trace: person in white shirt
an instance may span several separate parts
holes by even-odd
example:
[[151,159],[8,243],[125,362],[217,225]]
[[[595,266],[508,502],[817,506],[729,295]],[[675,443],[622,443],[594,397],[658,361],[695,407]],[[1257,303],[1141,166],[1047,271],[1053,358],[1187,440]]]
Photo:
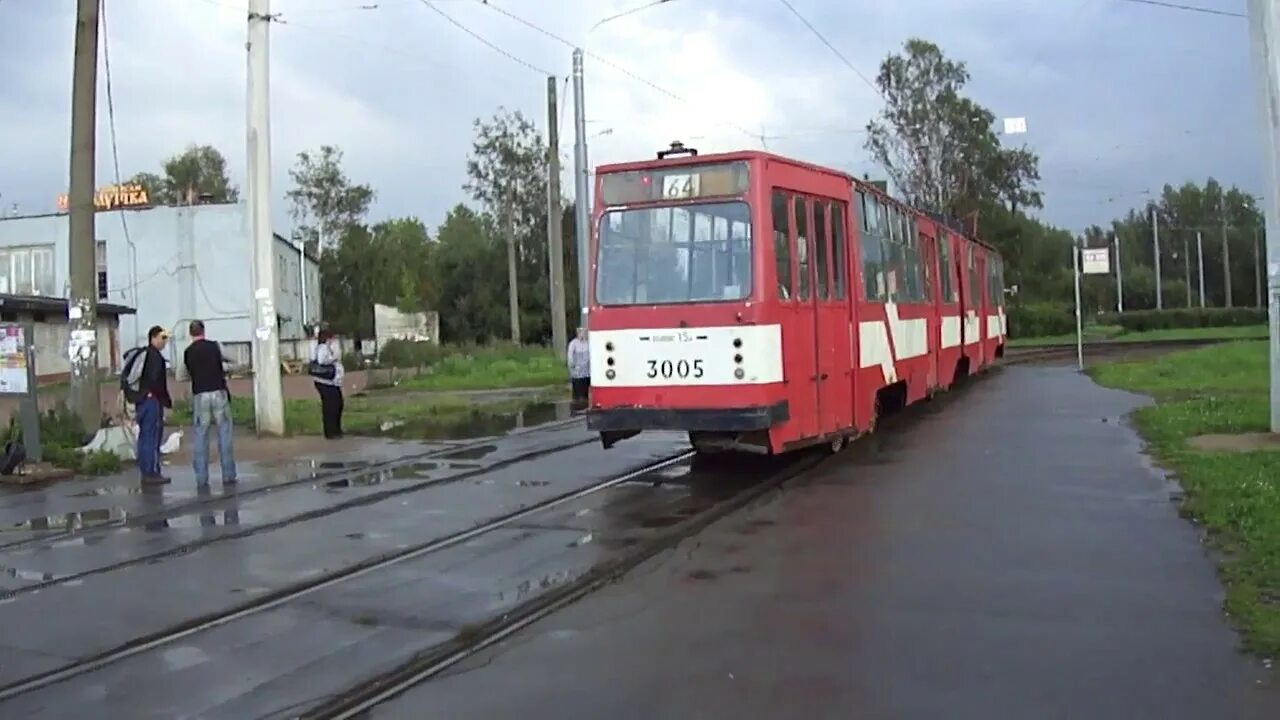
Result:
[[586,328],[578,327],[576,336],[569,344],[567,354],[567,360],[573,396],[573,400],[575,404],[585,405],[589,399],[590,375],[589,348]]
[[342,390],[344,371],[338,351],[330,343],[333,334],[327,330],[321,330],[317,336],[317,343],[312,350],[308,371],[320,396],[322,407],[322,417],[324,436],[328,439],[337,439],[343,436],[341,421],[344,403]]

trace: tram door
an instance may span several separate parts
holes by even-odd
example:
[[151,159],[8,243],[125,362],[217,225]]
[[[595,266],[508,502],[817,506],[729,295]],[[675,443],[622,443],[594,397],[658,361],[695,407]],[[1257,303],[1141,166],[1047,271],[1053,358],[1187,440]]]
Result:
[[852,390],[853,376],[852,347],[846,263],[848,254],[846,243],[847,229],[845,225],[848,210],[847,203],[814,198],[811,202],[813,220],[811,238],[814,278],[815,328],[819,422],[820,433],[829,434],[851,427],[853,423]]
[[817,341],[814,308],[809,232],[812,222],[809,204],[803,196],[775,189],[771,201],[779,314],[782,324],[784,374],[791,421],[797,438],[815,437],[819,434],[818,413],[818,362],[815,352]]

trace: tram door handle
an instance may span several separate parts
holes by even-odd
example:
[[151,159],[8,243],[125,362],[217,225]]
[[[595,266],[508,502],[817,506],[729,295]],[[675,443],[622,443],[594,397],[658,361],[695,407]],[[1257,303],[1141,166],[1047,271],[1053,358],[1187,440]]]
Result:
[[818,378],[820,381],[828,379],[829,375],[826,373],[821,373]]

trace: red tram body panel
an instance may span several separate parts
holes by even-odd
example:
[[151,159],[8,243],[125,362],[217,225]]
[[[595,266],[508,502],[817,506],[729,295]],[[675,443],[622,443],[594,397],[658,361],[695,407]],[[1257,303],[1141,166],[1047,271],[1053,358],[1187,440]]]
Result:
[[695,448],[707,451],[730,449],[773,454],[824,442],[840,447],[846,438],[871,431],[880,412],[921,400],[986,367],[1004,353],[1005,328],[1002,260],[996,251],[940,219],[916,211],[848,174],[762,152],[738,152],[703,156],[675,145],[656,160],[598,167],[596,176],[588,282],[591,386],[588,426],[600,433],[605,446],[645,430],[686,430]]

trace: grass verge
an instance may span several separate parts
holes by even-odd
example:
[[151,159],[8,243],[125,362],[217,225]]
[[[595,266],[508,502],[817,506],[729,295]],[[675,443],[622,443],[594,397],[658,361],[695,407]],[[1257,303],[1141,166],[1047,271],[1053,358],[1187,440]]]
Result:
[[1268,350],[1266,342],[1236,342],[1144,360],[1104,364],[1088,371],[1102,385],[1149,394],[1157,404],[1136,410],[1133,420],[1159,463],[1174,472],[1185,491],[1182,513],[1202,523],[1212,547],[1219,551],[1220,573],[1226,588],[1226,611],[1242,631],[1246,648],[1269,658],[1280,655],[1280,451],[1206,452],[1195,450],[1188,443],[1189,438],[1206,434],[1268,431]]
[[[399,393],[356,396],[348,395],[344,401],[343,429],[347,434],[426,438],[452,437],[476,426],[502,428],[505,418],[522,410],[537,412],[549,411],[544,405],[551,396],[540,396],[522,400],[478,404],[467,398],[446,394]],[[322,435],[321,404],[318,399],[291,399],[285,401],[285,420],[287,432],[292,435]],[[232,413],[235,426],[252,429],[256,426],[252,397],[232,397]],[[165,419],[168,425],[191,425],[191,408],[189,402],[177,402]]]
[[[1139,342],[1169,340],[1228,340],[1263,339],[1268,336],[1268,329],[1264,324],[1254,326],[1208,327],[1154,330],[1135,332],[1126,332],[1118,326],[1087,326],[1083,333],[1085,342]],[[1025,338],[1010,338],[1009,347],[1055,345],[1067,345],[1076,343],[1076,333],[1062,335]]]
[[398,361],[392,367],[375,370],[371,376],[379,385],[388,386],[394,383],[398,389],[440,391],[504,389],[567,384],[567,367],[550,349],[539,346],[518,346],[498,344],[487,346],[466,346],[432,347],[418,355],[394,359]]

